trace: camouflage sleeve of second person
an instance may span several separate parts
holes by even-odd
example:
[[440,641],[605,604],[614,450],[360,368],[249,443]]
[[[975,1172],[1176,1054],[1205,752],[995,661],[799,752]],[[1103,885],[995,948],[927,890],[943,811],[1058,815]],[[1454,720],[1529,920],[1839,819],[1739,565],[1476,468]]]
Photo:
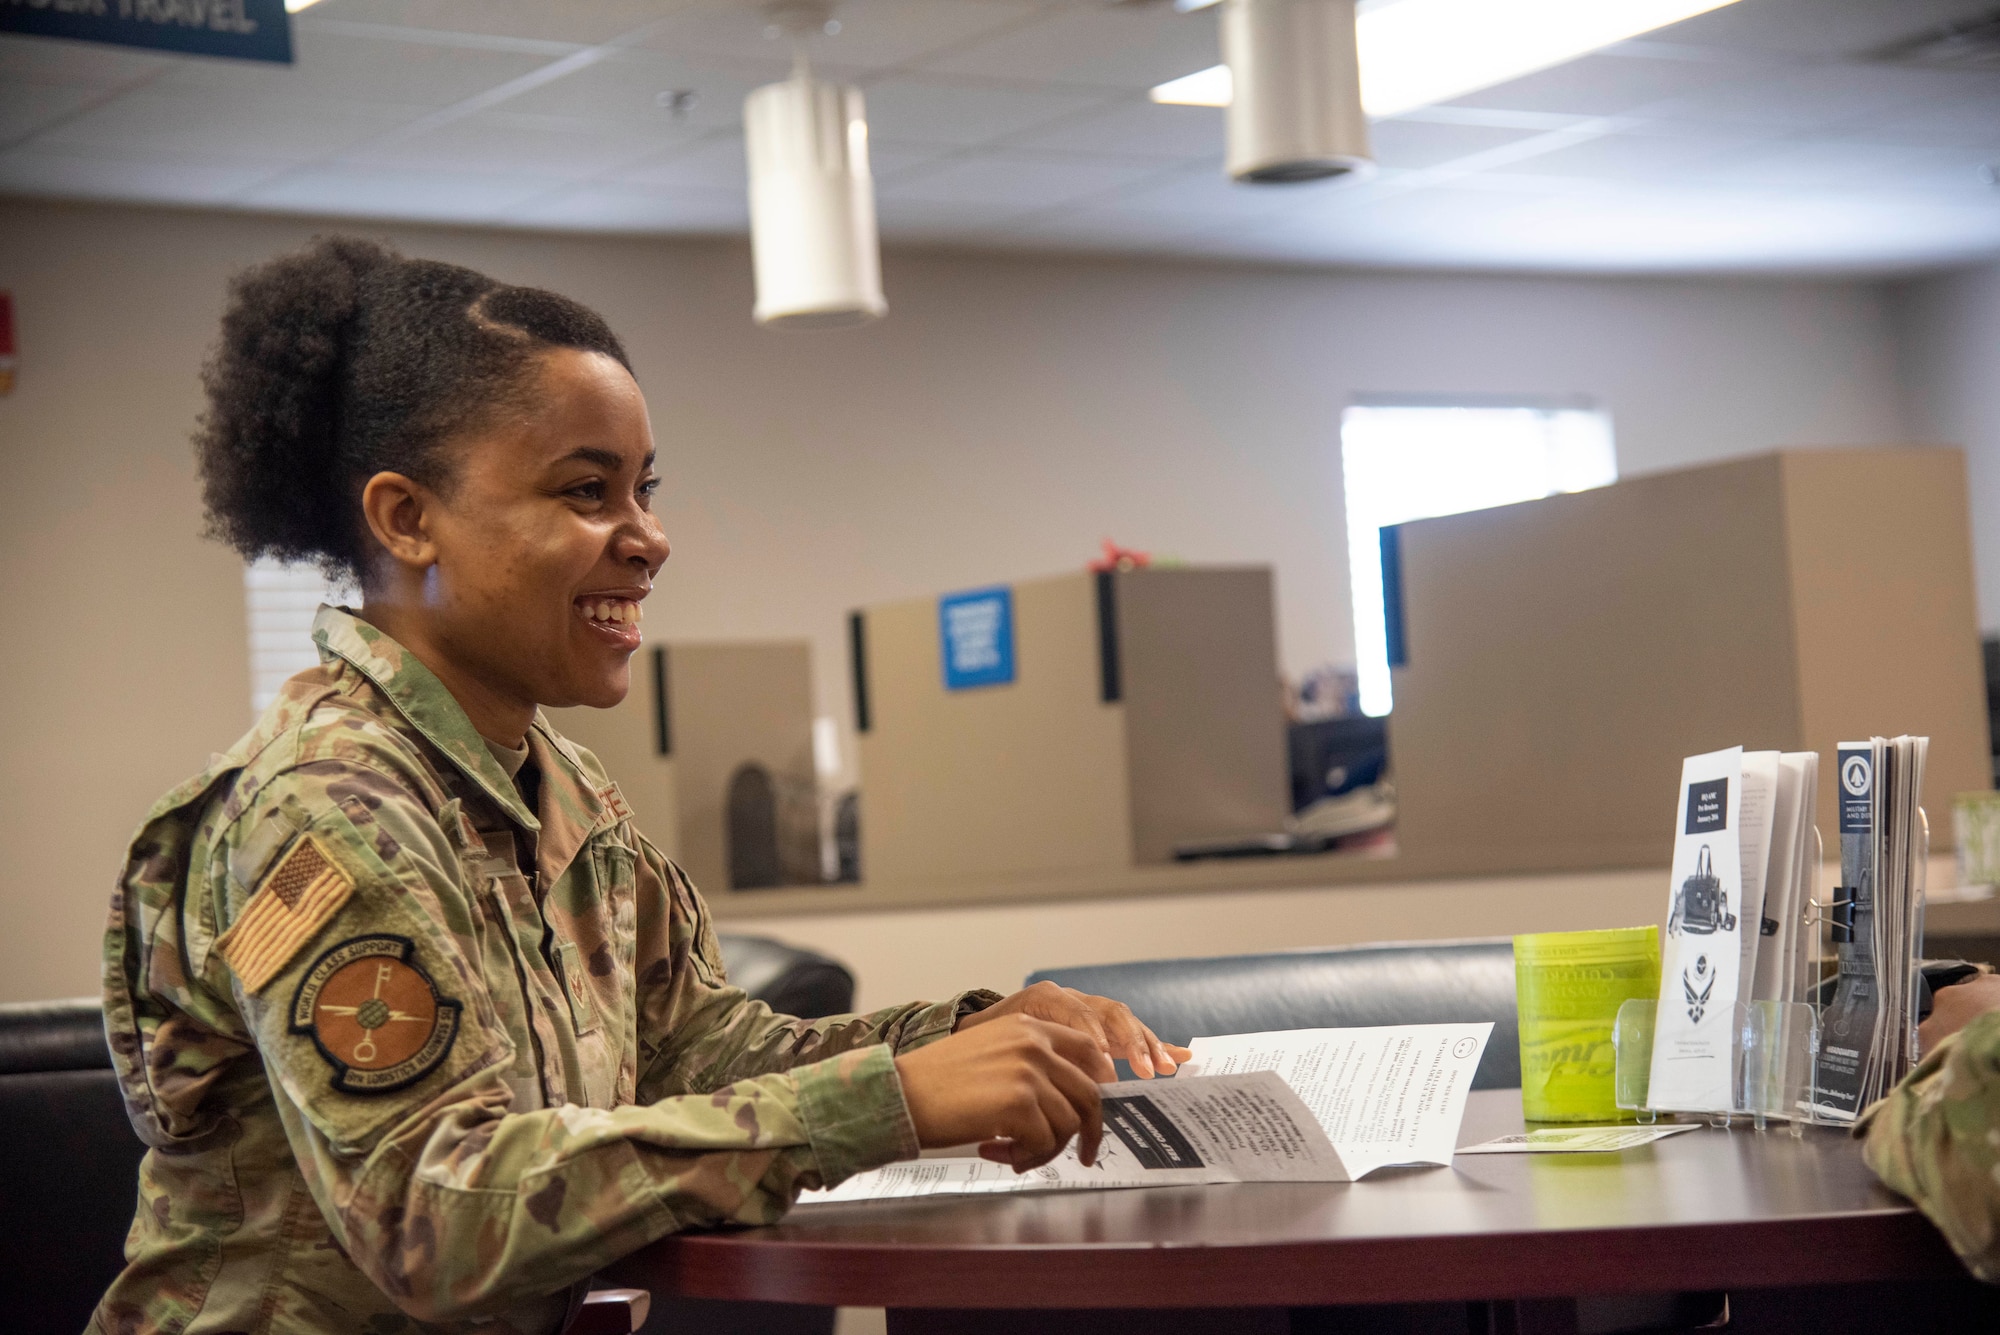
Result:
[[[861,1047],[882,1043],[898,1054],[950,1035],[960,1018],[1000,1000],[999,993],[975,988],[941,1002],[910,1002],[864,1014],[835,1016],[812,1021],[781,1015],[725,981],[718,945],[704,901],[682,870],[641,837],[637,862],[640,951],[663,942],[665,955],[640,963],[637,1001],[641,1102],[702,1090],[828,1058]],[[651,915],[665,915],[666,922],[648,921]]]
[[[493,930],[456,876],[449,838],[416,794],[417,777],[325,761],[275,780],[256,805],[266,811],[257,828],[228,831],[212,847],[197,934],[215,943],[208,957],[215,981],[232,992],[264,1058],[295,1158],[344,1251],[409,1314],[431,1321],[474,1315],[565,1287],[659,1236],[693,1225],[772,1222],[804,1190],[916,1152],[916,1141],[889,1048],[857,1045],[825,1060],[725,1084],[703,1094],[610,1109],[563,1106],[516,1113],[505,1073],[515,1048],[478,964],[480,933]],[[325,790],[342,784],[380,795],[364,835]],[[289,839],[273,840],[271,812],[282,811]]]
[[1866,1133],[1865,1153],[1868,1164],[1889,1187],[1912,1200],[1937,1227],[1976,1276],[2000,1284],[2000,1012],[1988,1012],[1944,1040],[1888,1097],[1871,1107],[1856,1133]]

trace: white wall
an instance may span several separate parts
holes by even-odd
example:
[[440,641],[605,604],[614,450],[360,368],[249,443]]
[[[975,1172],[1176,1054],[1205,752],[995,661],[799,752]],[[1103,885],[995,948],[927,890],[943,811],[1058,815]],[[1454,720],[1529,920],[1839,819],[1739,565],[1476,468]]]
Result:
[[1959,445],[1966,449],[1981,622],[1989,634],[2000,630],[2000,264],[1936,275],[1911,283],[1896,293],[1893,307],[1909,421],[1915,433],[1924,439]]
[[[1884,442],[1905,437],[1887,290],[1868,284],[1357,274],[1148,262],[892,252],[886,262],[891,317],[860,331],[774,333],[750,325],[748,251],[736,242],[673,242],[391,228],[407,250],[558,288],[599,308],[629,342],[661,444],[665,519],[677,551],[649,608],[649,634],[701,638],[812,635],[821,709],[847,716],[843,614],[854,605],[1078,567],[1104,538],[1196,560],[1269,561],[1278,568],[1283,663],[1293,671],[1350,654],[1336,430],[1340,408],[1357,390],[1593,395],[1614,412],[1623,470],[1632,473],[1785,445]],[[102,909],[123,843],[151,798],[230,741],[248,720],[241,595],[234,559],[202,539],[187,436],[200,403],[196,375],[232,270],[302,241],[322,224],[239,215],[0,203],[0,286],[16,294],[21,382],[0,405],[0,685],[11,726],[1,757],[0,1000],[94,991]],[[1466,926],[1416,896],[1404,912],[1364,916],[1374,935],[1458,935]],[[1119,928],[1156,910],[1137,903],[1089,919],[1100,959],[1153,953]],[[1242,919],[1249,900],[1195,896],[1185,930]],[[1278,922],[1238,944],[1312,944]],[[1069,920],[1024,908],[1016,922]]]

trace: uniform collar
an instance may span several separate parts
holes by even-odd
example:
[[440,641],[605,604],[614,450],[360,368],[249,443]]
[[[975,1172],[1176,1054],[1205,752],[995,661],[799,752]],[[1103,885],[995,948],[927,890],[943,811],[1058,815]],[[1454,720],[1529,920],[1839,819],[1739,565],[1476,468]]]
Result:
[[460,704],[435,674],[390,636],[347,609],[322,604],[316,614],[312,634],[323,661],[344,660],[377,686],[410,724],[518,823],[530,831],[540,831],[540,821],[526,806],[516,786],[492,754]]

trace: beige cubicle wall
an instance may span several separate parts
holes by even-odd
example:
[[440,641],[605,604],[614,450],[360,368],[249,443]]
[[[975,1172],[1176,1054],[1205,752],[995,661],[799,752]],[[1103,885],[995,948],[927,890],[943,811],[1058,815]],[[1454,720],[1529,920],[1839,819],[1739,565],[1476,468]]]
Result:
[[[788,884],[811,884],[819,880],[818,800],[813,756],[810,645],[801,640],[741,643],[672,643],[648,647],[632,659],[633,684],[624,701],[612,710],[576,709],[549,711],[558,730],[594,751],[616,779],[642,830],[709,893],[728,896],[731,880],[725,805],[731,779],[744,764],[761,765],[773,778],[778,796],[780,854]],[[770,891],[740,891],[745,897]]]
[[[724,916],[809,914],[832,910],[1542,875],[1664,867],[1670,858],[1676,779],[1683,756],[1726,746],[1832,751],[1837,742],[1874,733],[1924,732],[1933,739],[1925,790],[1937,850],[1948,846],[1950,794],[1991,785],[1962,457],[1954,449],[1899,447],[1778,453],[1630,480],[1599,490],[1401,526],[1399,542],[1407,664],[1396,671],[1390,746],[1401,808],[1395,847],[1363,853],[1171,864],[1141,856],[1134,810],[1144,792],[1182,792],[1189,758],[1135,761],[1130,703],[1120,719],[1065,686],[1060,711],[1028,708],[1059,677],[1089,686],[1092,592],[1087,576],[1017,586],[1022,616],[1060,629],[1033,689],[1025,656],[1013,714],[997,698],[949,700],[940,685],[934,600],[870,610],[867,626],[874,686],[900,702],[862,742],[864,878],[861,886],[715,897]],[[1208,651],[1240,666],[1269,642],[1245,623],[1229,635],[1193,635],[1178,670],[1199,681]],[[1832,833],[1831,782],[1821,783],[1820,828]],[[977,734],[979,746],[952,748],[945,739]],[[1272,752],[1269,774],[1282,783],[1282,757]]]
[[872,607],[857,614],[858,680],[868,715],[860,735],[862,879],[871,892],[928,892],[1019,878],[1119,875],[1133,868],[1169,863],[1181,844],[1277,831],[1288,813],[1283,719],[1276,655],[1271,571],[1262,567],[1140,570],[1100,575],[1084,572],[1012,584],[1013,680],[953,690],[946,685],[937,597]]
[[[1491,872],[1535,870],[1557,861],[1610,866],[1666,860],[1681,757],[1729,746],[1816,751],[1829,759],[1839,741],[1908,732],[1931,737],[1924,799],[1941,816],[1955,791],[1992,786],[1962,455],[1944,448],[1786,452],[1642,478],[1591,491],[1402,526],[1400,544],[1407,664],[1395,671],[1391,751],[1400,786],[1399,841],[1410,856],[1484,857]],[[1818,823],[1829,839],[1834,829],[1834,785],[1822,774]],[[1932,820],[1934,843],[1948,844],[1950,820]]]

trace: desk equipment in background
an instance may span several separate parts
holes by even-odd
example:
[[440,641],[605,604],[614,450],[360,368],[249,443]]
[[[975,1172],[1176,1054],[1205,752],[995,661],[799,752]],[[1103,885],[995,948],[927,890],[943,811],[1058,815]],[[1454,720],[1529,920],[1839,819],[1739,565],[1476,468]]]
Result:
[[1115,872],[1170,861],[1181,844],[1281,831],[1288,811],[1284,723],[1277,665],[1272,575],[1268,567],[1176,568],[1086,572],[866,608],[853,621],[855,699],[864,791],[860,863],[868,887],[957,885],[1090,871]]
[[650,644],[632,659],[632,686],[623,703],[608,710],[581,708],[548,711],[557,730],[593,751],[617,784],[642,829],[711,899],[723,900],[729,891],[820,884],[822,875],[820,798],[814,761],[810,644],[800,641]]

